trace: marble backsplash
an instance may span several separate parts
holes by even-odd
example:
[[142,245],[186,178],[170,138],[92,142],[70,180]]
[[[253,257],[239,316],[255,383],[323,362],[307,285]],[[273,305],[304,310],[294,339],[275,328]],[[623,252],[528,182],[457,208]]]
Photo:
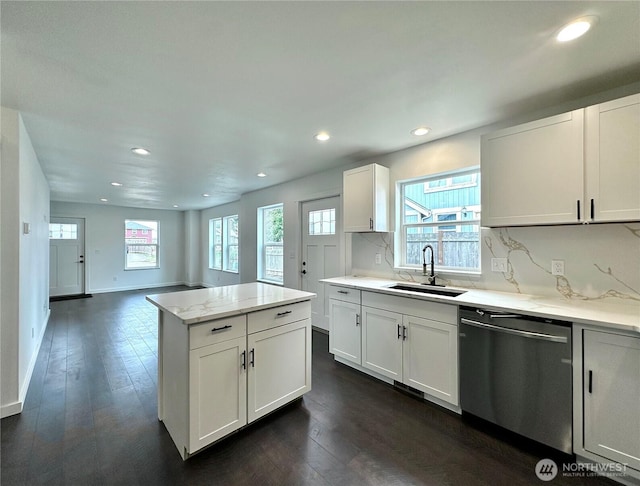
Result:
[[[481,262],[482,270],[480,275],[458,276],[454,274],[443,274],[439,281],[454,286],[538,295],[562,297],[574,300],[605,300],[609,302],[630,303],[638,304],[640,300],[640,223],[616,223],[567,226],[494,228],[482,228]],[[355,233],[352,237],[352,274],[357,275],[421,282],[426,280],[420,271],[395,271],[394,266],[394,235],[390,233]],[[507,258],[507,272],[491,272],[491,261],[493,257]],[[565,276],[553,276],[551,270],[551,260],[564,260]],[[382,264],[375,264],[375,255],[380,253]]]

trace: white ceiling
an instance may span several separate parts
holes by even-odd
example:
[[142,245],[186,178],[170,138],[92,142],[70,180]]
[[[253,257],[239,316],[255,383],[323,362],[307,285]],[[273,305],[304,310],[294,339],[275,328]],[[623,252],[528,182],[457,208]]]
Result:
[[[1,104],[20,111],[50,185],[52,200],[93,203],[106,196],[111,204],[133,207],[199,209],[238,199],[240,194],[378,154],[393,151],[640,80],[640,1],[386,2],[308,1],[290,2],[19,2],[1,1]],[[598,15],[598,23],[585,37],[568,44],[557,44],[552,35],[566,22],[585,15]],[[424,138],[415,138],[409,130],[424,124],[434,129]],[[324,144],[314,140],[313,135],[324,129],[334,137]],[[147,147],[152,155],[143,158],[130,152],[131,147]],[[110,181],[123,182],[123,188],[111,187]],[[262,179],[254,175],[262,170],[269,176]]]

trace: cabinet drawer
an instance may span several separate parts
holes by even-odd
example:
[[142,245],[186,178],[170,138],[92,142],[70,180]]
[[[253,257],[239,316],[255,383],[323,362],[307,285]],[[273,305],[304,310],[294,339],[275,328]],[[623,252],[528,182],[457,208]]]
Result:
[[311,317],[311,306],[309,301],[306,301],[297,303],[271,308],[260,311],[249,313],[247,319],[247,324],[248,334],[250,334],[279,326],[290,323],[309,318]]
[[329,287],[329,298],[351,303],[360,304],[361,291],[357,289],[331,285]]
[[196,349],[208,345],[218,343],[246,335],[246,317],[243,315],[210,321],[201,324],[191,325],[189,329],[190,339],[190,350]]
[[458,318],[458,305],[447,304],[419,299],[419,298],[414,299],[405,297],[397,297],[391,295],[364,291],[362,297],[362,305],[413,316],[420,317],[451,324],[457,324]]

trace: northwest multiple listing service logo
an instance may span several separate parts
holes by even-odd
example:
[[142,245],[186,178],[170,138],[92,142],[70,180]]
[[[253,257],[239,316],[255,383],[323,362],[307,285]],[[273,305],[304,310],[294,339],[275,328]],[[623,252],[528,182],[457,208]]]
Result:
[[546,482],[553,480],[557,476],[558,472],[558,467],[556,463],[551,459],[545,458],[547,459],[542,459],[536,464],[535,469],[536,476],[541,480]]
[[[607,463],[582,463],[575,462],[573,463],[566,463],[562,464],[562,477],[587,477],[591,476],[620,477],[626,476],[626,463],[617,463],[613,462]],[[542,481],[547,482],[553,480],[560,472],[560,468],[553,459],[546,458],[539,460],[535,467],[535,475]]]

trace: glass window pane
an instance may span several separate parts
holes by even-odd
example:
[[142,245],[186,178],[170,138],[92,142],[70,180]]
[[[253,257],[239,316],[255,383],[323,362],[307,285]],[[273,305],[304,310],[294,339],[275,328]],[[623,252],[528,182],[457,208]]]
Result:
[[159,268],[158,255],[158,221],[138,220],[125,220],[125,240],[126,250],[125,269]]
[[51,239],[74,240],[78,239],[77,228],[77,224],[73,223],[50,223],[49,226],[49,238]]
[[331,235],[335,234],[335,208],[311,211],[310,211],[308,216],[309,220],[309,235]]

